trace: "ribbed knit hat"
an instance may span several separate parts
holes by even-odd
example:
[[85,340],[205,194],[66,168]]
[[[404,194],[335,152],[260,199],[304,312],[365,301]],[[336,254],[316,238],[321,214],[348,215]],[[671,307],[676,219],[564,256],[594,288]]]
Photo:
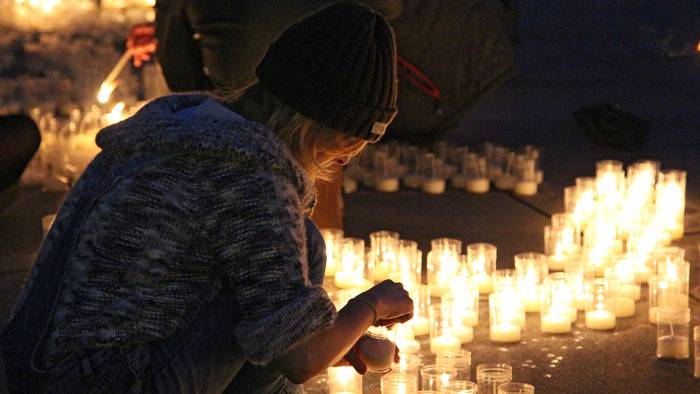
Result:
[[358,136],[371,142],[378,142],[397,113],[396,50],[393,31],[384,17],[366,6],[349,1],[340,1],[309,16],[288,28],[275,43],[271,44],[265,56],[256,69],[256,74],[261,84],[279,99],[303,115],[339,131]]

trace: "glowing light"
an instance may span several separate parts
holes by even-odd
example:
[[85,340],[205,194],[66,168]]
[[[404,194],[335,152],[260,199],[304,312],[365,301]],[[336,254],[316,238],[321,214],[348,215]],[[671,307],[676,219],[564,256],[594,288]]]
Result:
[[106,114],[106,118],[109,124],[113,124],[118,122],[122,120],[124,118],[123,113],[124,107],[125,109],[125,104],[122,102],[120,102],[115,105],[110,113]]
[[108,102],[112,93],[115,89],[118,83],[109,81],[106,81],[101,84],[97,95],[97,99],[99,103],[104,104]]

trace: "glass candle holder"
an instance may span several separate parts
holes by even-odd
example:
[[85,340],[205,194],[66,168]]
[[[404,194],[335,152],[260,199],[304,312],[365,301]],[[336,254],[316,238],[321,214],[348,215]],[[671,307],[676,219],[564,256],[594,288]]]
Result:
[[402,353],[399,363],[394,363],[391,374],[398,374],[411,375],[416,377],[418,379],[421,362],[420,356],[415,355],[403,355]]
[[479,394],[497,394],[497,388],[501,385],[512,381],[512,367],[507,364],[497,363],[499,364],[482,364],[477,366],[476,371],[477,383],[479,386]]
[[515,194],[523,196],[531,196],[536,194],[538,185],[537,172],[537,161],[534,159],[525,155],[516,155],[516,178],[517,178],[514,189]]
[[585,310],[586,306],[585,284],[587,280],[591,280],[595,278],[596,274],[596,270],[594,266],[588,263],[588,260],[579,254],[568,261],[565,267],[565,273],[574,294],[576,308],[579,310]]
[[605,277],[614,283],[614,290],[616,294],[616,316],[619,318],[630,317],[635,314],[635,302],[641,298],[641,283],[635,266],[632,260],[625,256],[614,261],[613,267],[606,269],[605,273]]
[[394,329],[390,330],[385,327],[379,326],[371,326],[367,331],[364,338],[359,344],[358,349],[358,356],[365,362],[368,371],[378,373],[385,373],[391,370],[393,364],[396,347],[396,334],[397,330]]
[[562,273],[555,273],[550,275],[545,281],[543,286],[541,316],[541,329],[543,333],[562,334],[570,332],[572,323],[576,321],[577,315],[577,310],[573,290],[568,281],[566,274]]
[[603,160],[596,162],[596,199],[598,204],[602,204],[604,207],[616,209],[620,205],[623,200],[624,185],[625,177],[623,166],[621,162],[613,160]]
[[454,319],[449,310],[440,305],[431,305],[430,332],[430,351],[435,354],[459,350],[461,346],[458,329],[454,324]]
[[657,344],[656,357],[662,359],[687,359],[689,356],[689,331],[690,309],[664,306],[659,308],[657,312]]
[[369,234],[370,239],[371,259],[373,263],[374,282],[380,282],[400,273],[398,261],[399,247],[400,238],[398,233],[387,231],[377,231]]
[[449,290],[449,286],[452,279],[458,274],[460,267],[460,263],[461,241],[455,239],[443,238],[431,240],[431,250],[428,255],[428,284],[431,289],[431,295],[434,297],[440,297]]
[[357,373],[353,367],[349,366],[344,366],[342,367],[334,367],[328,369],[328,382],[329,394],[344,394],[348,393],[358,394],[362,394],[362,376]]
[[535,387],[529,384],[521,383],[510,382],[500,385],[498,388],[498,394],[535,394]]
[[440,353],[436,356],[436,365],[441,366],[445,366],[455,368],[457,372],[457,379],[462,380],[470,380],[471,374],[472,353],[467,350],[459,349],[461,350],[451,351]]
[[658,175],[658,180],[656,186],[656,215],[658,220],[667,232],[671,234],[672,239],[676,240],[683,237],[684,230],[685,197],[687,172],[679,170],[661,170]]
[[565,269],[566,261],[573,256],[579,253],[580,249],[580,233],[575,226],[565,226],[559,227],[549,226],[545,226],[544,231],[544,247],[547,258],[547,263],[550,271],[562,271]]
[[444,170],[444,163],[432,153],[425,153],[422,159],[423,163],[422,168],[423,174],[422,191],[429,194],[440,194],[444,193],[446,184]]
[[365,259],[364,240],[355,238],[344,238],[341,244],[341,255],[340,266],[334,276],[334,280],[335,286],[341,289],[353,288],[358,289],[369,289],[372,285],[372,281],[367,278]]
[[652,276],[649,280],[649,322],[655,324],[657,321],[657,312],[659,307],[666,307],[687,308],[689,304],[689,286],[687,281],[677,281],[658,276]]
[[439,392],[443,391],[451,382],[457,379],[457,372],[453,367],[439,366],[432,364],[434,365],[427,365],[422,367],[420,371],[420,386],[421,390],[431,390]]
[[694,344],[694,353],[693,351],[694,359],[694,378],[700,379],[700,326],[695,326],[693,330]]
[[418,388],[418,375],[396,374],[392,373],[382,377],[380,382],[381,386],[381,394],[412,394],[416,392]]
[[547,258],[544,254],[538,253],[521,253],[514,256],[517,282],[519,292],[524,304],[526,312],[539,312],[540,310],[542,285],[548,273]]
[[[656,273],[661,277],[674,281],[686,281],[689,276],[689,263],[679,256],[684,256],[684,251],[679,248],[674,247],[672,248],[665,248],[665,251],[655,255]],[[659,258],[658,254],[665,254],[666,258]],[[667,253],[675,253],[675,257],[668,256]],[[676,251],[674,249],[680,249],[680,252]]]
[[592,215],[595,205],[595,178],[590,177],[588,178],[576,178],[576,186],[571,186],[564,189],[565,205],[565,211],[571,213],[574,219],[574,223],[577,228],[585,229],[588,218]]
[[517,289],[513,286],[509,287],[504,286],[499,288],[489,295],[489,303],[490,339],[494,342],[508,343],[519,342],[521,339],[521,330],[525,324],[525,311],[522,301],[518,295]]
[[500,288],[515,287],[517,288],[517,275],[515,269],[499,269],[494,271],[492,275],[492,280],[494,292],[500,289]]
[[421,284],[421,271],[422,255],[418,249],[417,242],[409,240],[399,240],[398,257],[398,269],[393,272],[390,276],[390,279],[402,283],[406,289],[410,289]]
[[490,188],[490,181],[487,172],[487,162],[485,157],[483,157],[476,153],[468,153],[465,159],[465,164],[466,182],[465,186],[467,191],[473,193],[477,193],[479,194],[488,192]]
[[425,285],[420,285],[410,291],[410,295],[414,302],[414,313],[413,317],[409,322],[413,330],[414,336],[418,337],[430,334],[431,301],[431,295],[429,286]]
[[587,328],[595,330],[610,330],[616,328],[616,302],[615,293],[609,280],[601,278],[586,281],[586,301],[585,324]]
[[491,275],[496,269],[497,253],[497,249],[495,245],[484,243],[476,243],[467,245],[467,269],[470,275],[476,283],[481,294],[489,294],[493,289],[493,285]]
[[479,386],[475,383],[467,380],[455,380],[448,385],[443,392],[449,394],[478,394],[479,390]]
[[399,190],[399,167],[398,158],[389,156],[386,152],[374,152],[374,159],[373,167],[374,173],[374,187],[376,191],[383,192],[395,192]]
[[343,230],[337,229],[322,229],[321,233],[325,242],[326,250],[326,264],[325,277],[334,277],[339,267],[342,256],[342,242],[344,235]]
[[474,327],[478,325],[479,317],[479,294],[478,290],[473,282],[469,281],[461,286],[453,285],[451,291],[442,297],[442,305],[451,305],[454,313],[462,326]]
[[394,328],[396,331],[396,346],[400,349],[402,356],[404,355],[415,354],[419,352],[420,348],[420,343],[416,339],[413,331],[413,327],[409,324],[397,324]]

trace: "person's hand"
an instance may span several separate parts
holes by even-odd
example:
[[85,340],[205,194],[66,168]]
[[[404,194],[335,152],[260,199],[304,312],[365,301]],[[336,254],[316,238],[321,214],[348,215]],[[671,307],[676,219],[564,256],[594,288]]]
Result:
[[[363,361],[359,355],[359,344],[366,338],[366,334],[360,338],[335,366],[352,366],[359,374],[364,375],[367,371],[367,364]],[[394,363],[400,362],[399,348],[395,346]]]
[[357,296],[371,302],[374,306],[377,314],[374,325],[379,326],[391,326],[397,323],[402,323],[410,320],[413,316],[413,301],[401,283],[394,282],[390,280],[386,280]]
[[130,50],[133,57],[133,63],[136,68],[141,67],[142,64],[151,60],[152,55],[155,51],[157,46],[157,42],[155,38],[155,25],[152,23],[145,23],[133,25],[127,38],[127,48]]

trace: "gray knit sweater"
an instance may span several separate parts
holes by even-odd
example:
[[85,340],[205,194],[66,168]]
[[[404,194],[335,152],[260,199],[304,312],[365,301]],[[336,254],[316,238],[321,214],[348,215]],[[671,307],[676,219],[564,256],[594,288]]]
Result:
[[[167,338],[187,327],[217,295],[227,280],[235,294],[240,320],[231,330],[249,360],[257,364],[265,364],[311,334],[330,325],[335,317],[335,309],[324,290],[308,281],[303,213],[314,203],[313,185],[281,141],[262,125],[239,118],[224,120],[203,116],[182,119],[176,112],[206,101],[205,95],[174,95],[155,100],[129,119],[100,131],[96,142],[105,152],[117,151],[124,155],[173,155],[163,163],[124,178],[90,210],[74,254],[68,258],[69,268],[52,322],[46,356],[47,362],[73,350],[117,346]],[[66,217],[79,208],[66,203],[58,217]],[[74,194],[90,185],[77,185]],[[100,174],[86,174],[80,182]],[[100,167],[90,166],[87,171],[98,171]]]

